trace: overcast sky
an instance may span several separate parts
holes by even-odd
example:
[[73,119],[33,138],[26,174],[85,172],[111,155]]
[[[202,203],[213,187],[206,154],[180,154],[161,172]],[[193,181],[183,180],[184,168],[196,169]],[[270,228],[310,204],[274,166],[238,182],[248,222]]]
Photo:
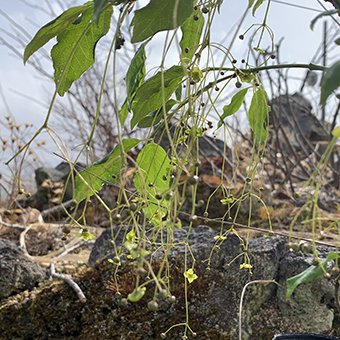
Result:
[[[277,0],[273,0],[268,18],[268,24],[274,32],[276,42],[284,38],[281,50],[281,62],[310,63],[322,40],[322,33],[323,19],[318,21],[313,32],[309,27],[311,20],[320,12],[324,10],[321,4],[329,8],[324,1],[312,0],[289,0],[281,2]],[[40,78],[30,65],[24,66],[21,59],[0,43],[0,53],[1,57],[0,70],[0,85],[10,110],[19,122],[32,121],[36,126],[43,121],[46,111],[45,106],[53,94],[54,85]],[[44,13],[37,8],[32,8],[26,4],[41,6],[46,3],[52,4],[56,11],[60,11],[57,1],[31,0],[1,0],[1,8],[15,23],[24,27],[33,36],[37,29],[50,20]],[[213,36],[216,41],[224,40],[227,46],[231,36],[230,31],[239,21],[247,5],[248,0],[224,0],[221,13],[215,23]],[[241,32],[248,28],[251,24],[261,23],[265,6],[261,7],[254,19],[250,14],[242,26]],[[243,58],[246,51],[246,45],[237,39],[233,48],[234,53]],[[4,17],[0,15],[0,29],[11,30],[12,25]],[[3,120],[8,110],[0,98],[0,120]],[[335,47],[331,57],[339,56],[339,47]],[[288,3],[307,8],[289,7]],[[0,38],[7,39],[2,31],[0,31]],[[47,70],[51,72],[51,63],[46,65]],[[83,1],[74,1],[74,4],[81,4]],[[37,104],[36,100],[44,105]],[[4,133],[2,127],[0,132]]]

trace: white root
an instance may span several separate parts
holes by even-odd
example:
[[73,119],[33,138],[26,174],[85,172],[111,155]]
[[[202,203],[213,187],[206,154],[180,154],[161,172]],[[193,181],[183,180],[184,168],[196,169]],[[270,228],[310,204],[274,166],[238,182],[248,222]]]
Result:
[[55,268],[55,266],[52,262],[49,269],[51,277],[57,279],[64,281],[67,284],[73,289],[81,303],[86,303],[87,300],[83,292],[77,283],[72,279],[70,275],[67,275],[56,273]]

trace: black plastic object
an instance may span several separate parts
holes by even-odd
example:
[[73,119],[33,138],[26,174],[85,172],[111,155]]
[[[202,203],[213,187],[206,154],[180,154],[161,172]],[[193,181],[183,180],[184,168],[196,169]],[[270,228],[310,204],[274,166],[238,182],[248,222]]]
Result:
[[271,340],[340,340],[340,338],[331,336],[320,335],[316,334],[306,333],[301,333],[299,334],[281,334],[274,336],[275,337]]

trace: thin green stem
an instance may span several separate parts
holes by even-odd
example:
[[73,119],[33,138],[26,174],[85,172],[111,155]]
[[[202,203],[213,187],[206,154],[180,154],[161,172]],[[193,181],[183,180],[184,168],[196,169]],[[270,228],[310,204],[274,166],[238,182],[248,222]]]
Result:
[[[239,69],[240,72],[247,73],[253,73],[262,71],[267,70],[278,69],[295,68],[299,68],[308,69],[312,71],[324,71],[328,68],[321,65],[310,63],[308,64],[287,64],[269,65],[244,69]],[[221,71],[235,71],[235,69],[233,68],[221,67],[209,67],[201,70],[202,72]]]

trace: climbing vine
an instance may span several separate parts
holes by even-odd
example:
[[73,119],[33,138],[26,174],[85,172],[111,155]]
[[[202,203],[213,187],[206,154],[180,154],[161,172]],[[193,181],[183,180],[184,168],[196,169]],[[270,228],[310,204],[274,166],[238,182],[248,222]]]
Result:
[[[220,201],[225,207],[225,212],[219,221],[220,230],[207,263],[209,267],[213,255],[231,232],[237,234],[235,226],[242,204],[248,203],[247,227],[251,227],[253,199],[257,201],[266,208],[259,189],[254,185],[254,179],[262,160],[265,146],[269,135],[268,124],[269,105],[266,90],[261,81],[261,71],[284,68],[303,68],[324,73],[322,82],[320,104],[325,105],[327,99],[339,85],[339,61],[329,68],[313,64],[275,64],[275,52],[274,35],[267,23],[271,0],[249,0],[245,15],[249,14],[255,16],[260,6],[265,6],[265,13],[261,23],[252,25],[244,32],[237,31],[230,45],[226,47],[211,41],[211,24],[220,11],[223,0],[198,1],[194,0],[151,0],[146,6],[138,7],[140,1],[130,0],[94,0],[67,10],[39,30],[25,49],[24,62],[52,39],[57,38],[51,51],[54,73],[55,91],[44,123],[28,143],[22,147],[12,159],[22,152],[26,152],[33,140],[44,130],[50,133],[49,122],[57,96],[64,96],[72,86],[95,62],[96,47],[101,38],[107,35],[112,41],[107,56],[100,93],[105,89],[105,79],[110,70],[111,60],[115,71],[118,50],[124,47],[125,40],[120,30],[126,19],[133,16],[131,27],[131,44],[136,48],[125,76],[125,89],[126,97],[123,103],[118,103],[116,85],[112,94],[115,105],[115,117],[120,143],[106,156],[76,174],[73,184],[74,199],[83,211],[81,217],[71,216],[75,225],[81,227],[81,221],[86,221],[86,208],[92,196],[98,199],[109,218],[111,226],[119,226],[125,238],[121,246],[114,244],[116,255],[108,261],[118,268],[124,260],[133,263],[136,269],[135,288],[123,298],[125,302],[137,302],[143,298],[147,290],[154,286],[154,295],[147,305],[152,312],[158,309],[157,299],[167,298],[173,301],[169,256],[171,249],[180,243],[186,249],[182,271],[185,291],[186,321],[172,326],[161,334],[163,338],[176,326],[184,326],[183,340],[196,333],[190,328],[187,293],[191,283],[200,278],[195,270],[195,258],[190,247],[189,237],[191,229],[199,218],[209,224],[209,203],[214,193],[203,201],[197,201],[197,192],[199,183],[200,141],[209,131],[215,131],[209,116],[214,112],[218,117],[217,129],[223,127],[228,134],[226,120],[240,110],[245,101],[249,101],[248,119],[252,134],[251,162],[244,175],[244,184],[238,195],[234,196],[228,189],[223,177],[225,161],[223,161],[219,188],[223,194]],[[149,70],[149,59],[148,44],[159,32],[163,32],[163,47],[159,47],[162,60],[158,66]],[[102,187],[107,185],[119,187],[117,202],[113,208],[104,201],[100,194]],[[240,63],[233,56],[233,44],[236,39],[248,41],[248,57]],[[288,296],[301,283],[319,276],[322,271],[319,267],[289,282]],[[252,266],[248,251],[248,236],[244,239],[239,236],[243,251],[240,255],[243,259],[240,269],[252,271]],[[85,155],[89,154],[99,116],[101,100],[100,95],[91,134],[82,150]],[[121,133],[124,126],[128,126],[130,131],[143,129],[145,138],[128,138]],[[234,86],[238,90],[220,110],[218,103],[222,94]],[[129,166],[134,168],[133,179],[134,191],[127,190],[125,174]],[[180,240],[175,238],[174,231],[184,224],[189,224],[187,236]],[[264,56],[263,62],[258,65],[250,65],[250,52]],[[213,58],[214,50],[223,51],[223,59],[217,67]],[[271,41],[271,50],[269,54],[262,45],[264,39]],[[186,199],[191,202],[190,213],[183,209]],[[336,253],[331,253],[326,261],[332,260],[340,256]],[[87,239],[92,238],[86,230],[79,235]],[[197,215],[198,206],[205,211],[201,217]],[[118,281],[114,277],[116,293],[120,291]],[[116,27],[111,27],[112,15],[116,18]],[[161,144],[165,138],[168,142],[168,148],[163,148]],[[334,144],[339,135],[338,128],[334,132]],[[136,157],[131,156],[132,149],[139,150]],[[159,262],[156,267],[152,265],[155,258]],[[176,49],[175,56],[169,52]],[[159,261],[159,251],[162,255]]]

